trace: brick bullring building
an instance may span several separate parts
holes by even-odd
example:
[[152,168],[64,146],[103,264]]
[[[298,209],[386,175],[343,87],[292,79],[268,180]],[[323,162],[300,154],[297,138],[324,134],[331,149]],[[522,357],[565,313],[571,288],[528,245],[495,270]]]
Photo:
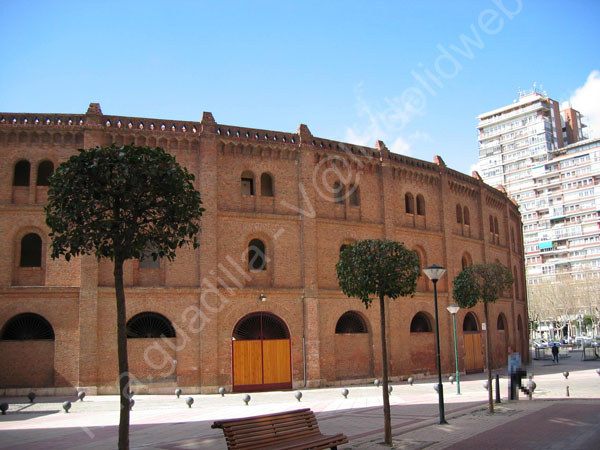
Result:
[[[115,298],[111,262],[87,256],[70,261],[50,259],[48,231],[43,208],[46,201],[48,176],[77,149],[113,143],[164,147],[194,174],[205,206],[199,249],[183,248],[174,261],[127,261],[125,268],[130,368],[136,392],[172,392],[176,386],[187,392],[215,392],[219,385],[237,391],[311,387],[366,382],[380,375],[379,308],[365,309],[360,300],[347,298],[337,286],[335,267],[341,246],[366,238],[384,238],[399,241],[418,252],[422,267],[436,263],[449,269],[438,285],[442,364],[444,373],[454,373],[452,317],[444,309],[452,302],[451,281],[466,264],[500,261],[515,275],[514,288],[490,308],[490,323],[483,327],[483,307],[459,311],[456,318],[460,369],[462,373],[484,369],[484,328],[493,335],[493,366],[505,365],[508,345],[527,355],[527,316],[520,214],[504,193],[485,185],[476,174],[472,177],[450,170],[438,156],[433,163],[391,153],[381,141],[369,148],[314,137],[304,124],[294,134],[217,124],[210,113],[204,113],[200,123],[103,115],[99,105],[92,103],[85,114],[46,114],[0,113],[0,354],[4,365],[0,373],[0,394],[18,394],[37,388],[38,393],[60,394],[84,387],[88,393],[116,393],[118,384]],[[390,372],[393,380],[436,372],[433,285],[422,275],[415,296],[388,302]]]

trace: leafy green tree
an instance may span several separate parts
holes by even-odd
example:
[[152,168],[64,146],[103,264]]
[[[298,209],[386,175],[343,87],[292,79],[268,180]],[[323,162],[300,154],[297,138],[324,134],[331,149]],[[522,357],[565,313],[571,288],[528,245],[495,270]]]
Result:
[[388,365],[385,323],[385,296],[394,299],[401,296],[412,296],[416,288],[416,281],[419,275],[420,269],[418,256],[416,252],[406,249],[403,244],[387,240],[364,240],[345,247],[341,252],[339,261],[336,267],[339,286],[348,297],[359,298],[368,309],[372,301],[371,296],[379,297],[382,356],[382,381],[384,412],[385,444],[392,445],[391,424],[388,385]]
[[119,449],[129,449],[129,375],[126,332],[126,307],[123,283],[123,264],[127,259],[150,257],[154,259],[161,257],[174,260],[176,249],[188,244],[196,248],[200,217],[203,211],[200,195],[193,185],[194,176],[180,166],[172,155],[159,148],[130,146],[118,147],[114,145],[82,150],[58,167],[50,182],[46,210],[46,222],[51,231],[52,248],[51,253],[52,258],[63,256],[68,261],[73,257],[91,253],[98,258],[110,258],[113,262],[117,312],[117,337],[120,397]]
[[513,277],[508,268],[500,263],[485,263],[468,267],[461,271],[454,280],[453,297],[461,308],[473,308],[480,299],[484,305],[485,324],[487,324],[486,337],[486,360],[488,379],[488,390],[489,412],[494,413],[492,394],[492,377],[490,359],[490,347],[491,349],[488,310],[488,304],[493,303],[500,297],[502,293],[511,287],[513,283]]

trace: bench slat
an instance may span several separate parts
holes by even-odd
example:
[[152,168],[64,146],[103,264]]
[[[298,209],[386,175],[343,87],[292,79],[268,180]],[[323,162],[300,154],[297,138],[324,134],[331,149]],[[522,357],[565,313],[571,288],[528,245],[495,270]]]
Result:
[[312,427],[319,428],[315,417],[310,417],[288,418],[285,420],[281,420],[267,421],[263,420],[255,422],[231,423],[223,425],[222,428],[230,430],[241,431],[258,427],[275,427],[283,425],[303,427]]
[[308,408],[291,411],[244,418],[223,420],[214,422],[211,428],[222,428],[228,449],[256,449],[289,450],[314,449],[324,449],[334,447],[348,442],[347,436],[340,434],[328,436],[321,433],[314,413]]
[[331,447],[348,443],[346,436],[342,434],[336,435],[320,435],[319,437],[312,439],[307,439],[277,444],[270,446],[266,446],[260,447],[265,450],[304,450],[308,448],[313,449],[326,449]]
[[282,412],[249,417],[238,418],[230,419],[226,419],[214,421],[212,428],[219,428],[225,424],[237,422],[239,423],[248,422],[257,422],[263,419],[271,420],[275,420],[280,417],[284,417],[289,416],[294,417],[302,413],[306,413],[313,414],[309,407],[300,409]]
[[255,442],[281,442],[297,440],[301,438],[306,439],[324,436],[320,433],[298,431],[297,433],[283,434],[277,434],[255,435],[250,438],[240,435],[229,437],[231,438],[226,440],[237,445],[249,445]]

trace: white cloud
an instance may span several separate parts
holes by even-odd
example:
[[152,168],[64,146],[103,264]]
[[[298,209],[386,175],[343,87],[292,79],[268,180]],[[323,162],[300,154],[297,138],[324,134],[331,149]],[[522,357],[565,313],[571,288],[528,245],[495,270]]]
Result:
[[425,142],[431,142],[431,136],[418,130],[407,137],[400,136],[402,131],[407,123],[411,121],[416,112],[408,113],[407,105],[402,103],[400,98],[386,98],[374,105],[370,105],[362,96],[362,84],[358,84],[355,89],[357,115],[361,120],[361,124],[346,128],[345,138],[347,142],[373,147],[377,140],[382,140],[393,153],[410,154],[412,144],[418,141]]
[[581,112],[584,116],[583,122],[588,125],[587,132],[590,138],[600,138],[600,71],[594,70],[589,75],[584,85],[578,88],[571,97],[569,101],[573,108]]
[[409,136],[409,140],[412,142],[416,141],[432,143],[434,140],[428,133],[421,131],[417,130]]
[[479,163],[475,163],[470,166],[470,170],[469,175],[476,171],[481,174],[479,166]]
[[410,154],[411,145],[408,141],[401,137],[397,137],[393,142],[388,148],[389,148],[391,152],[399,154],[408,155]]

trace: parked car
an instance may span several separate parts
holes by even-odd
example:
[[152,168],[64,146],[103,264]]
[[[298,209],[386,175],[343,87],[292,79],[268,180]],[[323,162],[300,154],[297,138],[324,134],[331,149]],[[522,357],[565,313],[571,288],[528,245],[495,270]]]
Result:
[[544,339],[535,339],[533,342],[534,349],[535,348],[544,348],[548,347],[548,344],[546,340]]
[[593,345],[593,342],[596,342],[591,338],[593,337],[585,336],[578,336],[574,339],[576,339],[576,345],[581,346],[588,347]]

